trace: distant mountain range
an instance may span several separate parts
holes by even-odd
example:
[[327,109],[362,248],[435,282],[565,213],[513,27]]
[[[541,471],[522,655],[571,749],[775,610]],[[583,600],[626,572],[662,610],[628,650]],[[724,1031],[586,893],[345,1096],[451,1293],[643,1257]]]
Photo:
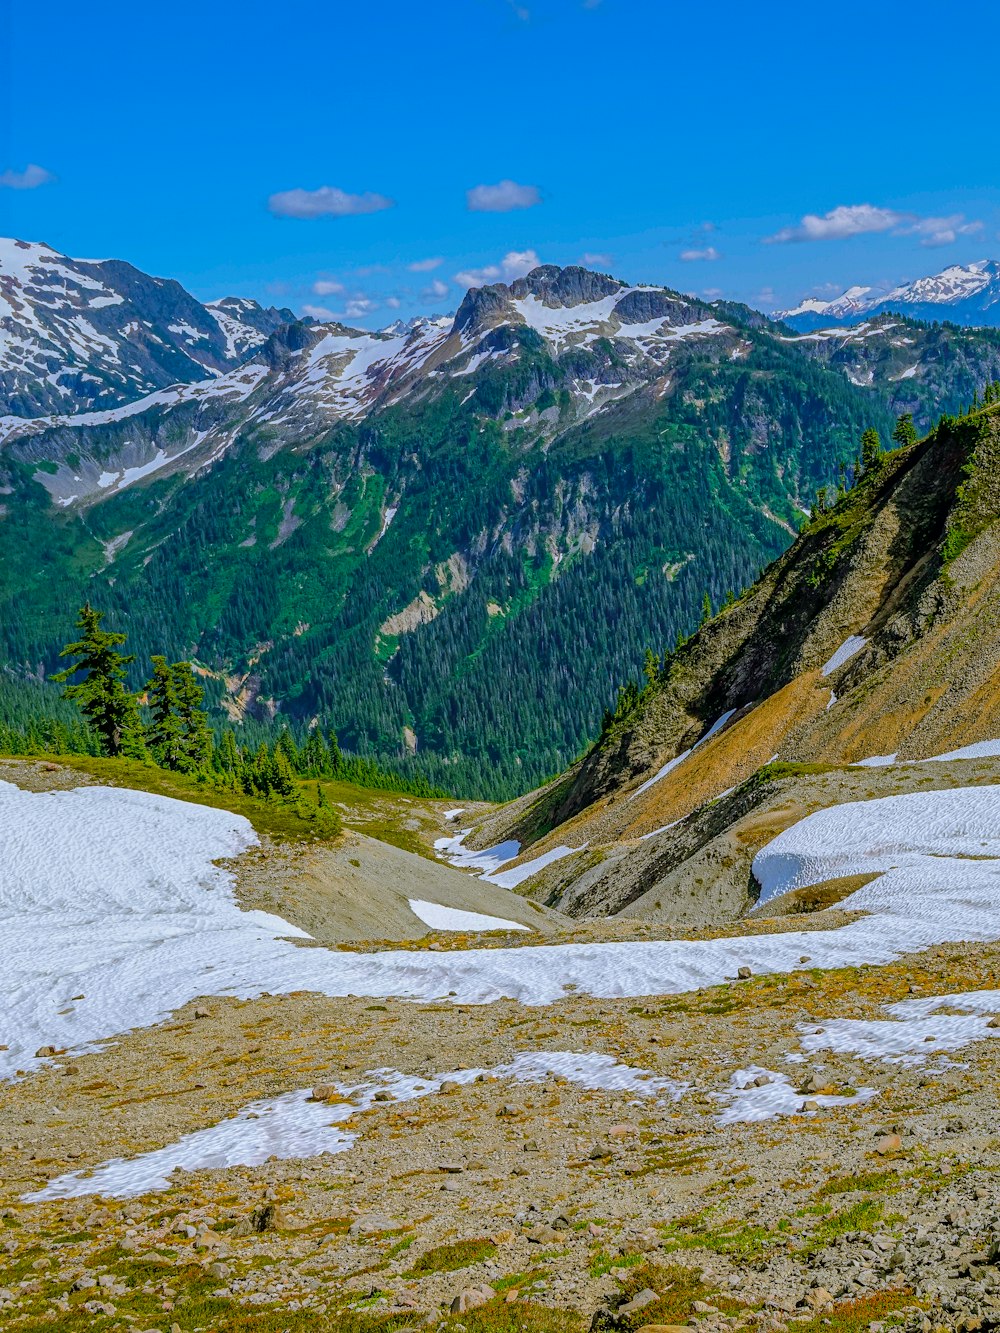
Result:
[[336,726],[347,748],[419,769],[450,789],[496,796],[522,790],[568,764],[592,739],[621,681],[639,672],[647,645],[659,651],[696,627],[707,594],[716,607],[786,548],[821,488],[851,469],[866,425],[889,435],[896,415],[908,410],[922,429],[1000,376],[1000,330],[936,328],[894,315],[839,329],[797,333],[738,303],[702,301],[653,284],[632,284],[578,267],[541,266],[520,280],[471,289],[453,316],[412,320],[375,333],[303,320],[235,298],[204,306],[176,285],[114,261],[70,261],[41,245],[2,244],[5,310],[0,327],[0,561],[0,664],[16,676],[45,678],[55,667],[78,605],[87,597],[130,633],[130,649],[195,659],[217,717]]
[[833,299],[806,298],[793,309],[777,312],[774,317],[801,331],[812,331],[830,324],[855,323],[874,315],[899,312],[920,321],[948,321],[962,326],[1000,327],[1000,261],[984,260],[963,266],[951,266],[936,274],[901,285],[887,292],[864,286],[853,286]]

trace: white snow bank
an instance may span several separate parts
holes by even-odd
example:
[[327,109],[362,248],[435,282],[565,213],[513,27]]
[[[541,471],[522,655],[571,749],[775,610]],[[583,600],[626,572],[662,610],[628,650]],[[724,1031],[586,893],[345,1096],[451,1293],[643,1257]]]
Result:
[[851,635],[844,641],[821,668],[821,677],[827,677],[843,665],[866,645],[867,639],[860,636]]
[[241,911],[232,899],[228,876],[211,862],[250,845],[254,832],[240,816],[142,793],[94,787],[69,792],[31,793],[0,783],[0,919],[6,966],[0,977],[0,1040],[11,1048],[0,1054],[0,1076],[31,1065],[39,1046],[81,1047],[137,1026],[149,1026],[197,996],[309,990],[332,996],[396,997],[486,1003],[505,996],[533,1005],[564,999],[567,987],[606,998],[684,992],[719,983],[747,964],[757,973],[795,971],[807,954],[812,968],[889,962],[903,954],[948,941],[1000,939],[1000,785],[916,793],[820,810],[778,836],[754,858],[754,871],[767,899],[780,892],[842,875],[871,872],[880,876],[840,904],[869,914],[835,930],[716,939],[539,945],[487,950],[351,952],[299,947],[284,937],[303,933],[272,915]]
[[[756,1065],[736,1071],[731,1077],[729,1092],[721,1095],[730,1102],[717,1118],[717,1124],[724,1125],[746,1122],[751,1123],[797,1114],[815,1115],[819,1109],[832,1106],[855,1105],[863,1104],[878,1095],[875,1088],[862,1088],[852,1096],[832,1094],[804,1094],[797,1090],[786,1075]],[[754,1085],[757,1077],[767,1077],[770,1081],[760,1086]],[[803,1111],[804,1101],[815,1103],[815,1108]]]
[[876,767],[890,766],[896,763],[897,755],[895,752],[891,754],[868,757],[851,765],[851,766]]
[[1000,740],[994,739],[974,743],[940,755],[932,756],[920,762],[932,762],[992,757],[1000,756]]
[[[954,1052],[976,1041],[1000,1037],[1000,1028],[989,1027],[990,1016],[1000,1012],[1000,990],[916,998],[886,1006],[890,1020],[833,1020],[801,1036],[801,1045],[808,1053],[825,1050],[909,1066],[922,1064],[931,1056]],[[935,1012],[943,1008],[966,1010],[958,1014],[940,1014]]]
[[288,1158],[340,1153],[351,1147],[360,1132],[343,1126],[355,1115],[373,1105],[376,1094],[387,1091],[394,1102],[408,1101],[437,1092],[445,1080],[468,1084],[485,1074],[525,1082],[539,1082],[554,1074],[586,1088],[677,1100],[687,1086],[648,1071],[618,1063],[613,1057],[597,1053],[553,1052],[525,1052],[492,1070],[464,1069],[425,1079],[408,1076],[387,1068],[368,1072],[365,1083],[334,1085],[349,1102],[313,1102],[307,1089],[252,1103],[233,1117],[153,1151],[130,1159],[114,1158],[90,1172],[70,1172],[55,1179],[39,1190],[22,1196],[26,1203],[91,1194],[124,1197],[170,1188],[172,1171],[260,1165],[271,1157]]
[[519,855],[521,847],[520,841],[510,840],[490,848],[478,851],[464,846],[464,840],[472,830],[468,827],[452,837],[446,837],[435,840],[434,846],[439,855],[453,865],[461,869],[482,869],[488,874]]
[[529,930],[528,926],[514,921],[489,915],[453,908],[423,900],[409,899],[409,905],[414,914],[423,922],[435,930],[456,931]]
[[584,850],[588,843],[576,848],[561,845],[546,852],[531,860],[509,870],[484,874],[481,878],[501,887],[512,889],[548,865],[565,857]]

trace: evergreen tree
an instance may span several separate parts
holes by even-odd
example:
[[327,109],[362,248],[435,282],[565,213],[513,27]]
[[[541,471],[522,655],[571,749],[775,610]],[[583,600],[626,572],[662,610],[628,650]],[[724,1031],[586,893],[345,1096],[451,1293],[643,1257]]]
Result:
[[334,776],[341,773],[343,766],[343,758],[336,731],[331,728],[328,732],[328,742],[331,772]]
[[207,714],[202,708],[204,690],[198,683],[191,666],[190,662],[176,662],[170,668],[177,704],[177,713],[181,731],[182,767],[189,770],[199,770],[208,762],[212,749],[212,737],[207,721]]
[[162,654],[151,657],[153,672],[146,686],[147,704],[151,714],[151,721],[146,733],[147,742],[158,765],[175,770],[183,767],[184,753],[182,738],[182,727],[178,714],[178,703],[173,672]]
[[701,624],[704,624],[712,618],[713,613],[712,602],[710,593],[706,591],[703,598],[701,617]]
[[65,646],[60,653],[60,657],[76,657],[81,660],[51,677],[54,681],[65,683],[78,672],[87,672],[84,679],[66,686],[62,697],[75,701],[89,724],[98,735],[104,755],[146,758],[147,754],[135,696],[129,691],[125,682],[127,666],[134,661],[134,655],[124,655],[116,650],[126,642],[126,634],[102,630],[101,625],[105,613],[96,610],[87,603],[80,609],[76,623],[81,632],[80,639]]
[[918,437],[913,423],[912,414],[906,413],[898,418],[892,434],[893,441],[900,447],[906,447],[916,442]]
[[881,439],[877,430],[870,427],[864,431],[861,440],[861,452],[860,459],[862,469],[866,471],[876,466],[882,457],[882,448]]

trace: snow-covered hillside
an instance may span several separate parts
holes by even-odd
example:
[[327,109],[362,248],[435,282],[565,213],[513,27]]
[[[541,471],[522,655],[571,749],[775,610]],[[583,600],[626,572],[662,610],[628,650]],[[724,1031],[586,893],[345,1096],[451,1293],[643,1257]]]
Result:
[[173,280],[151,277],[121,260],[82,260],[69,258],[42,244],[0,237],[0,411],[27,417],[46,412],[70,413],[99,406],[117,406],[168,385],[204,379],[232,369],[276,329],[293,318],[291,312],[262,308],[254,302],[232,297],[204,306]]

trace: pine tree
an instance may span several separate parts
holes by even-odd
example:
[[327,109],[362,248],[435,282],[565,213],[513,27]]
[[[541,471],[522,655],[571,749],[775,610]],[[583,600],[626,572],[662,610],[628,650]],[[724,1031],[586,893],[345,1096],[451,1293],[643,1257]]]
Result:
[[906,413],[898,418],[892,434],[893,441],[900,447],[906,447],[916,442],[918,437],[913,423],[912,414]]
[[870,427],[864,431],[861,440],[861,452],[860,459],[862,469],[866,471],[878,465],[882,455],[882,448],[881,439],[877,430]]
[[54,681],[65,683],[78,672],[86,671],[85,679],[66,686],[62,697],[75,701],[89,724],[98,735],[102,752],[109,757],[148,758],[135,697],[125,685],[126,667],[134,661],[134,655],[124,655],[116,650],[126,642],[126,634],[100,629],[104,614],[87,603],[80,609],[75,626],[82,631],[80,639],[65,646],[60,653],[60,657],[76,657],[81,660],[51,677]]
[[334,776],[340,774],[343,768],[343,758],[336,731],[331,728],[328,732],[328,743],[330,759],[331,771]]
[[184,751],[182,741],[182,727],[178,714],[178,703],[173,673],[164,656],[158,655],[151,658],[153,672],[146,686],[147,703],[151,714],[151,721],[146,733],[147,742],[158,765],[175,770],[183,767]]
[[704,624],[712,618],[713,613],[712,602],[710,593],[706,591],[703,598],[700,624]]
[[270,787],[279,797],[289,797],[295,792],[295,775],[286,752],[280,745],[276,744],[274,748],[269,771]]
[[176,698],[177,714],[181,731],[182,766],[187,770],[200,770],[210,759],[212,748],[212,736],[208,725],[206,712],[201,707],[204,697],[204,690],[198,683],[191,666],[190,662],[176,662],[170,668]]

